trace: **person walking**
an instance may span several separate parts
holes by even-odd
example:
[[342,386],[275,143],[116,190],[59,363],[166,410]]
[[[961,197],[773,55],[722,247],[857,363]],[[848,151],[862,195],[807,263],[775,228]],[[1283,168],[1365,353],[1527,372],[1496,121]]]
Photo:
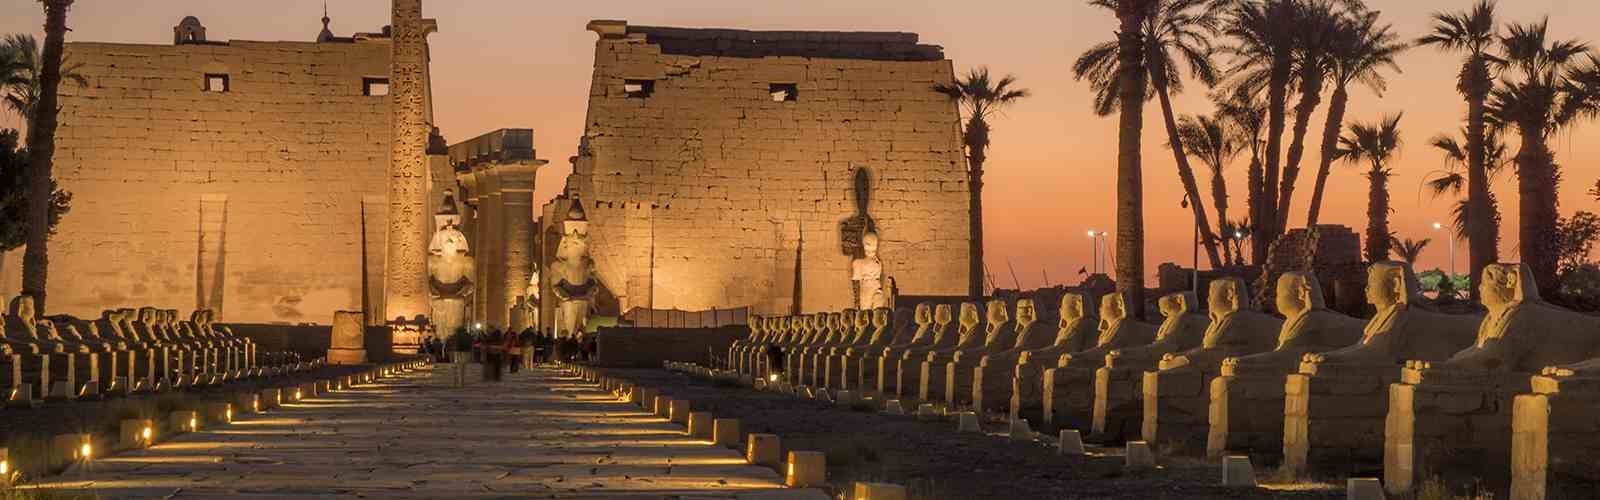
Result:
[[467,379],[467,367],[472,357],[473,343],[472,335],[464,328],[458,328],[455,333],[451,335],[449,344],[451,369],[454,375],[456,386],[464,386]]
[[483,380],[497,382],[501,380],[502,372],[504,342],[503,333],[497,328],[492,328],[483,338],[481,343],[484,361],[483,370]]

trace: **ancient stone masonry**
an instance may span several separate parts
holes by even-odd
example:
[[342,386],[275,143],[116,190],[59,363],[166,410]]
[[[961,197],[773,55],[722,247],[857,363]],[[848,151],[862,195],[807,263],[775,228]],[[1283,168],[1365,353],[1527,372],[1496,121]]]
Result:
[[[432,129],[429,97],[427,36],[438,29],[435,20],[422,18],[422,0],[393,0],[391,32],[392,72],[389,89],[392,135],[389,171],[389,231],[387,243],[384,289],[386,320],[404,322],[430,315],[426,256],[430,230],[427,193],[428,155]],[[394,343],[401,345],[415,345],[418,339],[408,337],[415,334],[413,329],[404,328],[394,333]]]
[[[583,202],[591,220],[598,279],[619,298],[623,312],[636,307],[691,310],[751,306],[754,313],[831,310],[854,306],[849,239],[843,230],[864,206],[881,241],[883,276],[895,276],[898,288],[919,295],[961,295],[967,257],[967,187],[956,106],[929,86],[953,80],[952,64],[937,46],[919,44],[915,33],[763,32],[628,26],[624,21],[593,21],[588,27],[599,34],[585,136],[566,194]],[[869,172],[871,205],[859,205],[854,180],[861,169]]]
[[535,158],[532,129],[500,129],[449,147],[450,161],[458,181],[464,189],[467,208],[472,220],[463,225],[463,231],[469,234],[479,266],[474,281],[476,285],[472,320],[504,328],[522,329],[524,321],[511,314],[514,304],[527,301],[535,269],[534,244],[533,192],[536,169],[548,162]]
[[383,199],[388,180],[390,102],[369,90],[390,78],[391,41],[382,34],[361,34],[324,43],[208,40],[200,20],[188,19],[175,32],[175,46],[80,42],[67,45],[67,57],[87,80],[87,86],[63,85],[56,176],[62,188],[75,193],[72,216],[64,218],[51,247],[50,261],[61,278],[50,283],[51,312],[94,318],[104,307],[136,304],[212,309],[231,322],[325,322],[338,310],[361,310],[363,281],[378,289],[383,285],[384,243],[380,229],[363,254],[363,225],[383,224],[384,204],[363,204],[365,198]]

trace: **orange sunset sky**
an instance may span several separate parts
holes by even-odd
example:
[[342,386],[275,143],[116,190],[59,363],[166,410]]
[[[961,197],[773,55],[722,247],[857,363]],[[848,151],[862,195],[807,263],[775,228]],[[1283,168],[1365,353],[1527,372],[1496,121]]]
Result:
[[[436,119],[452,143],[498,128],[533,128],[539,155],[552,161],[538,176],[537,195],[542,202],[560,190],[583,127],[595,36],[583,28],[590,19],[622,19],[638,25],[801,30],[876,30],[917,32],[925,43],[941,45],[959,73],[979,64],[1017,77],[1033,94],[995,121],[985,192],[988,265],[1000,287],[1013,287],[1008,259],[1022,288],[1040,287],[1047,271],[1052,283],[1077,282],[1077,269],[1089,265],[1090,243],[1084,231],[1114,226],[1115,120],[1092,115],[1088,85],[1071,79],[1070,64],[1087,46],[1113,37],[1114,17],[1079,0],[810,0],[796,3],[767,0],[428,0],[424,15],[438,19],[440,32],[431,38]],[[1424,48],[1410,50],[1398,60],[1405,73],[1391,76],[1389,90],[1382,98],[1363,88],[1354,92],[1347,119],[1373,122],[1384,114],[1402,112],[1403,148],[1394,168],[1392,228],[1402,237],[1435,239],[1418,267],[1428,269],[1449,265],[1445,234],[1431,230],[1431,223],[1448,221],[1450,200],[1432,198],[1419,189],[1424,176],[1443,166],[1442,157],[1426,144],[1432,136],[1458,130],[1465,106],[1454,85],[1460,57]],[[70,15],[68,40],[168,44],[175,24],[186,14],[200,17],[213,40],[312,40],[321,28],[322,0],[140,0],[136,1],[78,0]],[[1144,147],[1149,275],[1161,261],[1190,262],[1192,216],[1178,205],[1182,194],[1155,103],[1147,107]],[[1600,128],[1591,123],[1565,131],[1552,142],[1563,171],[1561,213],[1600,208],[1585,192],[1600,178]],[[1600,43],[1600,0],[1500,0],[1502,20],[1525,22],[1549,15],[1554,36]],[[1366,181],[1354,166],[1338,165],[1331,177],[1323,221],[1364,229]],[[1425,32],[1431,11],[1464,9],[1471,0],[1366,0],[1408,40]],[[389,0],[330,0],[327,5],[336,34],[377,30],[389,21]],[[33,0],[8,0],[0,5],[0,33],[40,32],[43,12]],[[1502,256],[1516,261],[1516,193],[1509,169],[1495,184],[1503,215]],[[1290,222],[1302,225],[1314,175],[1322,118],[1318,112],[1307,145],[1309,169],[1303,169]],[[1236,219],[1243,212],[1245,157],[1229,167],[1230,213]],[[1195,84],[1174,103],[1180,114],[1210,113],[1203,86]],[[1458,269],[1466,269],[1465,241],[1458,243]],[[17,127],[15,116],[5,116],[0,126]]]

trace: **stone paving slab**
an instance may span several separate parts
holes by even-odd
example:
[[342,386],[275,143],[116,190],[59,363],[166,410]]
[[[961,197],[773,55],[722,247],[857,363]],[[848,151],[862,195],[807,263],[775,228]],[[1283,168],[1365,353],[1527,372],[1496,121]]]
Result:
[[499,384],[475,382],[459,389],[448,382],[446,365],[350,390],[320,395],[220,427],[177,437],[142,451],[123,452],[36,484],[41,487],[121,498],[470,498],[735,498],[753,494],[760,498],[804,498],[817,492],[783,490],[776,471],[746,464],[739,452],[685,437],[683,429],[547,367],[511,375]]

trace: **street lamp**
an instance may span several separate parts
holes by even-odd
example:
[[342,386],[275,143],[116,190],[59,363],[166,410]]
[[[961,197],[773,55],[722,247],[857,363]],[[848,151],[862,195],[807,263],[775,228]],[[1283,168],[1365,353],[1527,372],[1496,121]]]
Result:
[[[1456,261],[1455,239],[1453,234],[1447,234],[1447,236],[1449,247],[1450,258],[1449,271],[1449,279],[1453,280],[1456,273],[1455,267]],[[1445,229],[1444,225],[1438,222],[1432,223],[1432,228],[1436,231],[1440,231]]]
[[1107,233],[1091,229],[1087,231],[1087,236],[1091,239],[1092,257],[1091,274],[1098,274],[1101,272],[1100,243],[1102,239]]

